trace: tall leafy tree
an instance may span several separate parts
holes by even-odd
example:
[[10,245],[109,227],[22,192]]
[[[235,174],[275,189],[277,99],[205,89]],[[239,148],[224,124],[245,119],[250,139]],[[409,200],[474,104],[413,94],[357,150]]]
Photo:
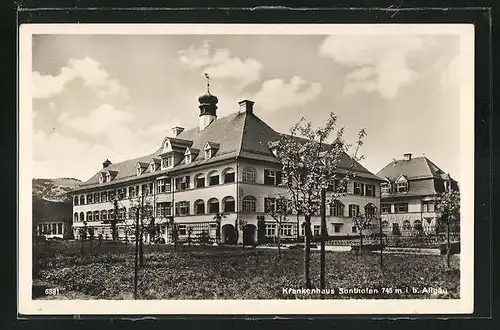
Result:
[[[339,168],[342,161],[349,158],[346,153],[352,147],[343,141],[344,128],[337,128],[337,116],[331,112],[323,127],[313,128],[312,123],[307,121],[303,118],[290,129],[290,134],[283,134],[278,141],[270,142],[269,147],[275,150],[275,155],[283,165],[282,185],[287,187],[293,210],[303,215],[305,222],[304,279],[306,288],[311,288],[310,270],[311,215],[318,213],[327,206],[321,202],[321,194],[330,187],[337,185],[331,194],[330,202],[332,203],[341,195],[346,193],[345,187],[352,177],[352,168],[357,160],[363,157],[357,157],[358,148],[363,144],[363,139],[366,134],[364,129],[359,131],[354,154],[352,158],[352,163],[346,168]],[[324,243],[321,250],[324,256]],[[327,235],[322,234],[323,241]]]

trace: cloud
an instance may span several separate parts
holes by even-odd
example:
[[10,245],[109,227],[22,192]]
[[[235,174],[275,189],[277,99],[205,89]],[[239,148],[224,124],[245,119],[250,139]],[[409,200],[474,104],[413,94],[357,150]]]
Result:
[[259,91],[255,94],[254,98],[259,107],[265,110],[272,111],[280,108],[292,106],[300,106],[316,98],[322,90],[321,84],[317,82],[308,82],[296,76],[291,78],[288,83],[281,79],[272,79],[264,81]]
[[352,94],[359,91],[371,93],[378,92],[383,98],[390,99],[394,98],[402,86],[408,85],[415,81],[420,74],[408,66],[407,59],[412,53],[424,50],[427,42],[418,36],[386,36],[376,35],[372,36],[332,35],[324,39],[319,49],[320,55],[331,58],[337,62],[352,69],[346,76],[347,83],[343,91],[346,94]]
[[128,98],[128,88],[120,84],[119,80],[113,79],[109,79],[109,75],[107,71],[101,68],[100,63],[87,57],[83,59],[70,59],[65,67],[61,68],[59,74],[54,76],[48,74],[44,75],[37,71],[32,72],[32,84],[33,98],[46,99],[62,93],[67,84],[77,79],[81,79],[85,87],[95,89],[97,97],[103,97],[111,94],[118,95]]
[[72,117],[66,112],[60,114],[58,118],[58,122],[72,129],[91,136],[96,136],[106,134],[122,127],[122,125],[132,122],[134,118],[131,113],[119,109],[115,109],[112,105],[105,103],[88,112],[88,115],[84,117]]
[[242,59],[238,57],[232,56],[228,49],[216,49],[212,51],[208,42],[205,42],[202,46],[197,48],[192,45],[188,49],[178,50],[179,60],[189,68],[202,69],[201,74],[206,72],[213,78],[229,78],[238,81],[238,87],[241,89],[260,79],[261,72],[263,66],[258,60],[251,58]]

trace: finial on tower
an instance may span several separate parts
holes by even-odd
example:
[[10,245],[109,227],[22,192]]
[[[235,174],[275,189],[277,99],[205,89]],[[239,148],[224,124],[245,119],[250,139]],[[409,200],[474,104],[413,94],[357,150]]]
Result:
[[205,76],[207,80],[207,93],[210,93],[209,89],[210,85],[210,78],[208,74],[206,73],[204,73]]

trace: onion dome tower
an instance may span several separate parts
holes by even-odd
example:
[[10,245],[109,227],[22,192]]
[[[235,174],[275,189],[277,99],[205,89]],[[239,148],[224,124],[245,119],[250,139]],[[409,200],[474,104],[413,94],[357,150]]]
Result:
[[218,98],[210,93],[210,80],[209,76],[205,72],[205,76],[207,79],[207,92],[203,95],[198,98],[199,103],[200,103],[199,107],[200,111],[199,118],[199,131],[203,130],[209,126],[217,117],[216,111],[217,109]]

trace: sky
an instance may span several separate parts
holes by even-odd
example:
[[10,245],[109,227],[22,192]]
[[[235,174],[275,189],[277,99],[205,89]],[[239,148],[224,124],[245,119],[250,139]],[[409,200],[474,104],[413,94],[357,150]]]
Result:
[[73,177],[85,181],[102,168],[102,162],[106,159],[116,162],[147,155],[158,149],[164,136],[171,135],[171,127],[178,126],[192,128],[198,124],[198,97],[206,91],[205,71],[210,75],[210,92],[219,98],[217,114],[219,118],[238,110],[238,100],[249,99],[255,101],[254,113],[275,130],[286,133],[303,116],[315,126],[322,126],[331,111],[337,115],[339,127],[345,127],[345,139],[353,144],[359,130],[364,128],[367,134],[360,152],[364,157],[361,163],[375,174],[393,159],[401,159],[407,151],[415,157],[425,155],[443,170],[459,180],[460,172],[459,87],[460,40],[458,35],[139,35],[63,35],[45,34],[32,36],[32,80],[34,152],[34,178]]

